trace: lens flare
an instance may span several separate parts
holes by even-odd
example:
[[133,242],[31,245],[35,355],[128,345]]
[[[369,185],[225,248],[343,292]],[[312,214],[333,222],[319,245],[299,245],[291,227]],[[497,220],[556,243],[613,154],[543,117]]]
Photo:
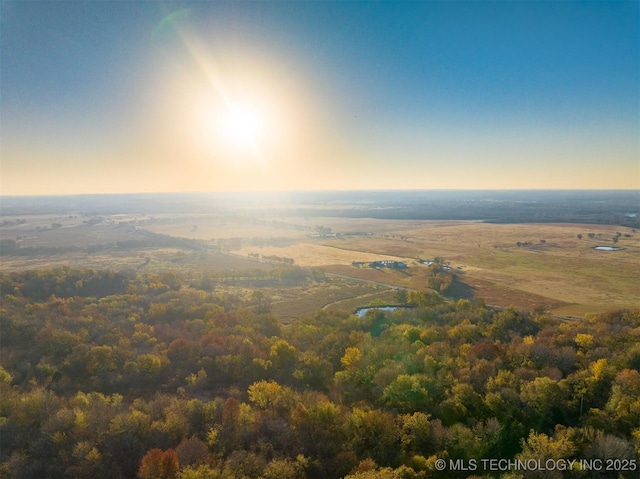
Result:
[[236,146],[242,148],[254,147],[258,145],[264,133],[264,122],[263,118],[254,108],[246,106],[232,107],[221,119],[221,128],[226,141]]

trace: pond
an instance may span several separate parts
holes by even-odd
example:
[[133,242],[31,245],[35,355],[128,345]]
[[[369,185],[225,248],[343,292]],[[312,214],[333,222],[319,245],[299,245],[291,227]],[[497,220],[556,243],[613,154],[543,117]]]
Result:
[[[436,263],[433,261],[421,261],[421,263],[428,266]],[[452,268],[449,266],[444,265],[443,264],[442,269],[446,270],[450,270]]]
[[604,251],[616,251],[621,249],[617,247],[607,246],[598,246],[594,247],[595,250]]
[[398,308],[396,307],[391,306],[388,306],[384,307],[367,307],[358,309],[355,314],[359,317],[361,318],[365,316],[366,315],[368,311],[372,310],[387,311],[394,311]]
[[358,317],[362,318],[366,315],[368,311],[373,310],[391,312],[395,311],[399,309],[411,309],[407,307],[397,306],[381,306],[379,307],[365,307],[357,309],[355,313]]

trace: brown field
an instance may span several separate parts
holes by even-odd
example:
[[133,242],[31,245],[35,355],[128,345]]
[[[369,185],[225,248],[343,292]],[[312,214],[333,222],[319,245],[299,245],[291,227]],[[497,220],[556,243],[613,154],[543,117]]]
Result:
[[275,247],[254,247],[248,246],[233,252],[236,254],[247,256],[252,253],[256,253],[265,256],[273,255],[294,258],[296,265],[306,267],[315,267],[334,264],[336,265],[345,264],[350,264],[354,261],[373,261],[379,259],[401,260],[401,257],[386,255],[379,255],[374,253],[341,249],[330,244],[320,244],[313,242],[300,242],[300,243],[281,248]]
[[[51,248],[62,248],[73,246],[80,248],[132,240],[142,239],[142,233],[129,223],[122,223],[110,218],[93,219],[79,216],[34,215],[24,217],[26,223],[17,225],[6,226],[0,227],[0,239],[9,239],[16,240],[21,247],[28,248],[46,247]],[[95,221],[95,224],[88,224],[84,221]]]
[[142,228],[157,233],[193,239],[208,240],[226,238],[274,238],[285,237],[297,239],[305,238],[305,230],[300,227],[274,220],[259,220],[254,218],[230,217],[218,215],[157,215],[141,224]]
[[273,265],[266,263],[261,263],[241,257],[208,251],[197,252],[175,248],[140,248],[120,251],[116,250],[108,250],[95,253],[74,252],[50,255],[17,256],[9,255],[2,255],[2,271],[12,271],[32,269],[43,269],[67,266],[77,268],[109,269],[122,270],[134,270],[145,273],[167,271],[185,272],[188,276],[190,271],[222,271],[226,270],[247,271],[258,269],[272,269]]

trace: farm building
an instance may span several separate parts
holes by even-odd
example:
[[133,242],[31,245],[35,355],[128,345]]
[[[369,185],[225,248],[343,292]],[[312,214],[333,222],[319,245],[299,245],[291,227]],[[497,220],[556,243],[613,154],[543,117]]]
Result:
[[403,269],[407,268],[407,264],[403,262],[399,261],[389,260],[381,260],[375,261],[370,263],[369,266],[377,268],[386,268]]
[[333,238],[337,237],[337,234],[335,233],[321,233],[323,234],[318,233],[314,233],[307,236],[310,238]]

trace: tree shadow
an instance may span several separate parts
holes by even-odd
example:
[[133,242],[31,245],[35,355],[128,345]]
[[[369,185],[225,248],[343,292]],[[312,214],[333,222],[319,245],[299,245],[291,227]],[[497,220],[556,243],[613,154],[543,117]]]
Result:
[[457,300],[458,299],[466,299],[471,300],[475,299],[476,288],[461,281],[457,275],[452,284],[446,293],[447,296]]

